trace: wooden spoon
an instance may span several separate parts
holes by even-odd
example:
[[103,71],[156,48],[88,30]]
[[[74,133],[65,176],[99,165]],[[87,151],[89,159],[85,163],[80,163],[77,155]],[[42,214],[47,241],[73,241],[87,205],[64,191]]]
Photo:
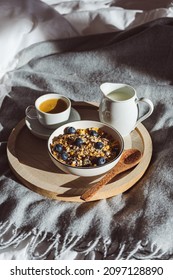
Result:
[[135,149],[129,149],[124,151],[118,163],[103,177],[100,181],[95,184],[90,188],[83,193],[80,198],[85,201],[89,201],[96,193],[97,192],[113,178],[117,175],[133,167],[139,163],[142,157],[142,153],[139,150]]

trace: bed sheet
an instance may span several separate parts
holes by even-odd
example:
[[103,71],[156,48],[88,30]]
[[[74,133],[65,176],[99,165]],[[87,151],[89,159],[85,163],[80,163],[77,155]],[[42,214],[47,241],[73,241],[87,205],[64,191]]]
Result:
[[1,0],[0,5],[0,43],[0,59],[1,63],[0,68],[0,78],[2,79],[5,73],[17,67],[19,52],[25,48],[31,45],[42,41],[60,39],[78,36],[85,36],[91,34],[104,33],[125,30],[161,17],[173,17],[173,9],[171,0],[162,1],[144,1],[104,0],[90,1],[86,0],[82,1],[63,1],[57,0],[53,1],[47,0],[42,1],[38,0]]
[[[173,26],[172,15],[173,9],[171,1],[139,1],[68,1],[48,0],[44,1],[32,0],[20,0],[8,1],[2,0],[0,10],[0,39],[1,43],[0,52],[1,67],[0,102],[0,186],[1,190],[0,203],[0,259],[173,259],[172,220],[172,149],[171,145],[173,120],[172,113],[172,50]],[[60,91],[74,100],[98,101],[100,97],[99,85],[104,81],[125,82],[135,86],[140,96],[145,95],[153,100],[155,108],[153,115],[144,123],[152,137],[154,152],[150,167],[146,174],[138,184],[128,192],[113,198],[89,204],[64,203],[50,200],[32,192],[19,183],[11,172],[7,161],[6,148],[8,137],[14,126],[23,118],[26,106],[34,102],[35,98],[46,91]],[[85,67],[81,67],[81,61],[85,63]]]

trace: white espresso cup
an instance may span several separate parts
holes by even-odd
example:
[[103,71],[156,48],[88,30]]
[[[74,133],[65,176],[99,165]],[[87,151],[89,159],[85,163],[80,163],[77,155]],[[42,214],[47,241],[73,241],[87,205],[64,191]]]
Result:
[[36,99],[35,104],[35,106],[33,105],[28,106],[25,111],[27,117],[33,119],[37,118],[40,123],[45,127],[47,128],[54,129],[58,127],[60,125],[64,124],[69,118],[71,110],[71,103],[70,99],[62,95],[55,93],[50,93],[43,95]]
[[[100,121],[108,124],[114,127],[124,137],[130,134],[131,130],[132,132],[138,124],[147,118],[152,114],[154,107],[152,101],[149,99],[144,97],[140,98],[137,97],[136,91],[133,87],[126,84],[114,83],[105,83],[100,86],[100,88],[103,94],[103,97],[99,106],[99,115]],[[148,107],[148,111],[144,115],[139,118],[139,108],[142,102],[146,103]]]

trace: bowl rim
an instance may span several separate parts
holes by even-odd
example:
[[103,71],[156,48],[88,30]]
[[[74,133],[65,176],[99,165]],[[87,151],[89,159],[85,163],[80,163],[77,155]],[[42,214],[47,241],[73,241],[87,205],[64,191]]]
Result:
[[[76,121],[68,123],[67,123],[59,127],[55,130],[52,133],[49,137],[48,140],[48,151],[51,157],[60,164],[65,167],[71,168],[74,169],[87,170],[98,169],[102,167],[102,168],[112,163],[119,157],[122,155],[124,148],[124,140],[122,135],[114,128],[112,126],[105,123],[99,121],[89,120],[78,120],[80,121]],[[104,126],[106,126],[113,130],[119,137],[121,141],[121,148],[118,154],[115,158],[108,162],[103,165],[99,166],[90,166],[86,167],[78,166],[72,166],[67,164],[60,161],[55,157],[53,155],[49,146],[50,139],[51,139],[53,134],[54,134],[56,130],[61,129],[61,128],[75,123],[79,123],[80,122],[93,122],[101,124]]]

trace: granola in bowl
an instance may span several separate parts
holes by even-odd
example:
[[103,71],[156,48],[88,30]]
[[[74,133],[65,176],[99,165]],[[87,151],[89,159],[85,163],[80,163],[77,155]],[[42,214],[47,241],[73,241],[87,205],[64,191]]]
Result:
[[109,170],[118,162],[124,148],[124,144],[122,136],[114,129],[112,127],[97,121],[90,121],[81,120],[64,125],[55,130],[49,138],[48,143],[48,148],[49,154],[51,158],[55,165],[65,172],[73,174],[79,176],[94,176],[103,174]]
[[57,159],[63,163],[71,166],[82,167],[90,167],[99,166],[107,163],[111,161],[116,157],[120,150],[120,143],[102,129],[97,127],[83,128],[75,129],[72,125],[72,127],[67,126],[64,131],[64,133],[54,137],[51,145],[51,149],[52,153]]

